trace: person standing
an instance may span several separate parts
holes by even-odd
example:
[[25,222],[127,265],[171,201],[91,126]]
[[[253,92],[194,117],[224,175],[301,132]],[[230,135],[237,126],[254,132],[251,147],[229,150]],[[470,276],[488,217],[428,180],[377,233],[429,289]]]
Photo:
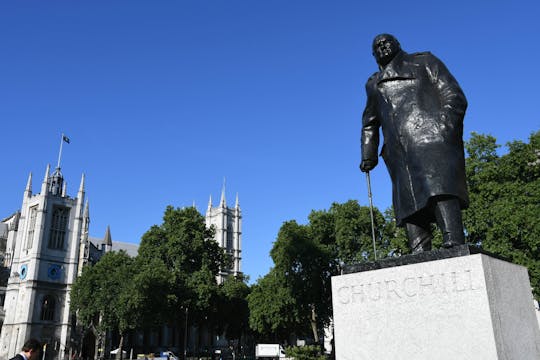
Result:
[[42,347],[40,342],[35,339],[28,339],[24,344],[21,350],[21,352],[14,357],[9,360],[38,360],[40,352]]
[[380,70],[369,78],[366,85],[367,101],[362,120],[361,150],[362,156],[360,170],[367,173],[378,164],[379,128],[382,128],[384,140],[381,153],[392,181],[392,196],[397,225],[406,228],[409,246],[413,253],[431,250],[431,223],[436,222],[443,235],[443,247],[448,248],[465,243],[461,212],[469,203],[466,181],[463,142],[463,120],[467,105],[467,101],[458,83],[441,61],[429,52],[409,54],[402,50],[399,41],[391,34],[380,34],[374,38],[372,50]]

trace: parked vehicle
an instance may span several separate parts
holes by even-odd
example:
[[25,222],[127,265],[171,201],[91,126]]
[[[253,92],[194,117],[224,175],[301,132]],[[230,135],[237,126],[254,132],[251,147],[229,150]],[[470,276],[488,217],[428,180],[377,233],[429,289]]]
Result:
[[285,352],[283,348],[280,344],[257,344],[255,350],[255,357],[258,359],[262,358],[281,359],[285,359],[286,357]]
[[179,358],[171,351],[166,351],[161,353],[161,356],[164,357],[169,360],[179,360]]

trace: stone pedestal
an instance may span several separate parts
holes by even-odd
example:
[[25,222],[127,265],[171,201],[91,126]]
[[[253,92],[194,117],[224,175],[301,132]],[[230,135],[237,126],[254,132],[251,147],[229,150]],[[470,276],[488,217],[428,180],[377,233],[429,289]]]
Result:
[[[356,272],[332,278],[332,286],[336,355],[336,360],[496,360],[540,360],[540,332],[535,312],[527,270],[523,267],[480,253],[454,257],[443,251],[442,259],[414,263],[419,260],[413,255],[401,258],[396,266],[390,262],[370,263],[371,270]],[[352,266],[349,271],[362,270]]]

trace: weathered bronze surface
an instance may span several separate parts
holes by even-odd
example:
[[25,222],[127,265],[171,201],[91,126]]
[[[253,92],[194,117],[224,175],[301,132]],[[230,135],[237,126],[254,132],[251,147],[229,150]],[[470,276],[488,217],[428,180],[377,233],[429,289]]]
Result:
[[429,52],[409,54],[402,50],[398,40],[388,33],[376,36],[373,43],[373,53],[380,70],[369,78],[366,85],[367,103],[363,114],[361,143],[362,153],[361,171],[368,172],[378,164],[379,128],[382,128],[384,140],[381,154],[392,180],[393,205],[398,225],[406,227],[410,246],[413,253],[431,250],[431,239],[430,224],[436,222],[443,233],[443,247],[450,247],[464,243],[461,209],[466,208],[469,203],[465,175],[463,140],[463,119],[468,103],[458,83],[441,61]]

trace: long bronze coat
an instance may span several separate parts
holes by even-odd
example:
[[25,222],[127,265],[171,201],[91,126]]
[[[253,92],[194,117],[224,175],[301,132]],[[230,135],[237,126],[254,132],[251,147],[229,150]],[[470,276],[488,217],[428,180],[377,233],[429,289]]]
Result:
[[393,204],[398,225],[403,225],[403,219],[425,208],[428,204],[431,197],[438,195],[451,195],[459,197],[462,208],[468,207],[468,197],[465,175],[463,141],[463,119],[467,105],[466,99],[458,83],[440,60],[430,53],[422,53],[410,54],[400,51],[385,68],[371,76],[366,84],[367,102],[363,115],[362,138],[362,159],[376,161],[379,142],[379,127],[382,127],[384,142],[381,153],[393,183]]

